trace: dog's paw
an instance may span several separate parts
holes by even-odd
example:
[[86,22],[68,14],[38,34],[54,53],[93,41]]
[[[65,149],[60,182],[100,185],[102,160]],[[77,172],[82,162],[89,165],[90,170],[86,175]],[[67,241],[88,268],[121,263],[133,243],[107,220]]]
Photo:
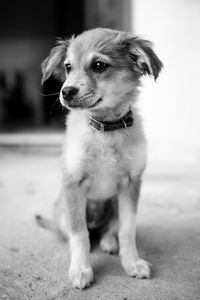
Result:
[[72,284],[73,289],[74,288],[83,289],[87,287],[92,283],[94,278],[93,273],[93,271],[91,267],[86,267],[88,268],[81,268],[75,271],[71,269],[69,272],[69,279]]
[[140,279],[146,279],[150,278],[151,272],[151,267],[150,263],[145,260],[139,258],[136,262],[124,261],[122,261],[122,264],[125,271],[129,276],[134,277]]
[[107,235],[103,236],[100,242],[100,246],[103,251],[111,254],[117,253],[119,247],[117,238],[113,235]]

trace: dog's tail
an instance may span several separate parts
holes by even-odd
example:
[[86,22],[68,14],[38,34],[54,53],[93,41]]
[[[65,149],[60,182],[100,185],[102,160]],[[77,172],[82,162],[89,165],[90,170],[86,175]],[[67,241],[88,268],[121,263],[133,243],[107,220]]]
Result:
[[37,224],[43,228],[44,228],[56,233],[59,239],[60,240],[66,242],[68,241],[68,237],[67,236],[62,229],[58,227],[56,223],[52,220],[44,217],[40,215],[36,215],[35,218]]
[[56,227],[53,221],[44,217],[40,216],[41,215],[37,215],[36,214],[35,219],[38,225],[44,228],[52,231],[56,231]]

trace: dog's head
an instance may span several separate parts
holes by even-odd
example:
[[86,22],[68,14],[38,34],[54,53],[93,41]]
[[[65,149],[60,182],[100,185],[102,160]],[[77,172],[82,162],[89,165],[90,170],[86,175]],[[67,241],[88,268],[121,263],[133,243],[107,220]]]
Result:
[[64,83],[60,93],[60,98],[61,104],[71,109],[77,108],[95,110],[107,109],[120,106],[127,102],[128,106],[133,100],[140,82],[140,77],[147,74],[153,76],[156,81],[163,65],[152,49],[152,44],[148,41],[134,37],[129,33],[106,29],[98,28],[84,32],[76,37],[69,40],[60,40],[55,47],[51,50],[50,54],[42,64],[43,78],[43,82],[48,79],[50,75],[54,75]]

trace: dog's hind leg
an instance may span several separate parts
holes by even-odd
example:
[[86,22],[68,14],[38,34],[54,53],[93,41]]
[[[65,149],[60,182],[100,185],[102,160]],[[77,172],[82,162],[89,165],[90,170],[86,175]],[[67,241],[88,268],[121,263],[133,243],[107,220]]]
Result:
[[[117,196],[115,196],[109,200],[109,207],[107,204],[106,211],[109,211],[108,215],[109,217],[108,222],[105,227],[103,231],[102,229],[102,236],[100,242],[100,246],[103,251],[111,254],[115,254],[117,253],[119,248],[118,237],[119,222],[118,221],[118,207]],[[104,215],[105,217],[105,212]]]
[[100,242],[100,246],[103,251],[108,253],[113,254],[117,253],[119,248],[118,237],[117,238],[119,223],[118,225],[118,220],[115,216],[109,223],[107,231],[102,235]]

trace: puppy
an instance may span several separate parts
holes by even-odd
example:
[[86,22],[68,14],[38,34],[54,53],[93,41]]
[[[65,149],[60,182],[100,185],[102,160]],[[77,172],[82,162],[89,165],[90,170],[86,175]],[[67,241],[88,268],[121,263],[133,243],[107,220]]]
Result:
[[[76,37],[64,40],[59,40],[42,65],[43,77],[42,82],[46,81],[52,74],[63,82],[60,94],[60,103],[70,111],[67,118],[65,142],[63,154],[63,177],[62,192],[56,206],[53,229],[60,231],[60,215],[65,214],[67,236],[69,241],[71,259],[69,271],[69,277],[73,287],[83,289],[90,285],[93,280],[93,272],[89,256],[90,248],[87,221],[87,203],[94,205],[110,199],[111,202],[117,201],[118,211],[112,214],[107,223],[107,229],[102,236],[100,243],[103,250],[109,252],[115,252],[119,250],[122,265],[126,273],[130,276],[140,278],[150,278],[150,264],[139,257],[135,242],[136,228],[136,215],[141,183],[141,177],[146,165],[146,141],[143,131],[141,120],[136,107],[136,103],[141,76],[148,74],[156,80],[162,68],[162,64],[152,49],[151,43],[133,36],[129,33],[103,28],[97,28],[82,33]],[[104,212],[100,217],[104,219]],[[38,218],[41,224],[43,219]]]

